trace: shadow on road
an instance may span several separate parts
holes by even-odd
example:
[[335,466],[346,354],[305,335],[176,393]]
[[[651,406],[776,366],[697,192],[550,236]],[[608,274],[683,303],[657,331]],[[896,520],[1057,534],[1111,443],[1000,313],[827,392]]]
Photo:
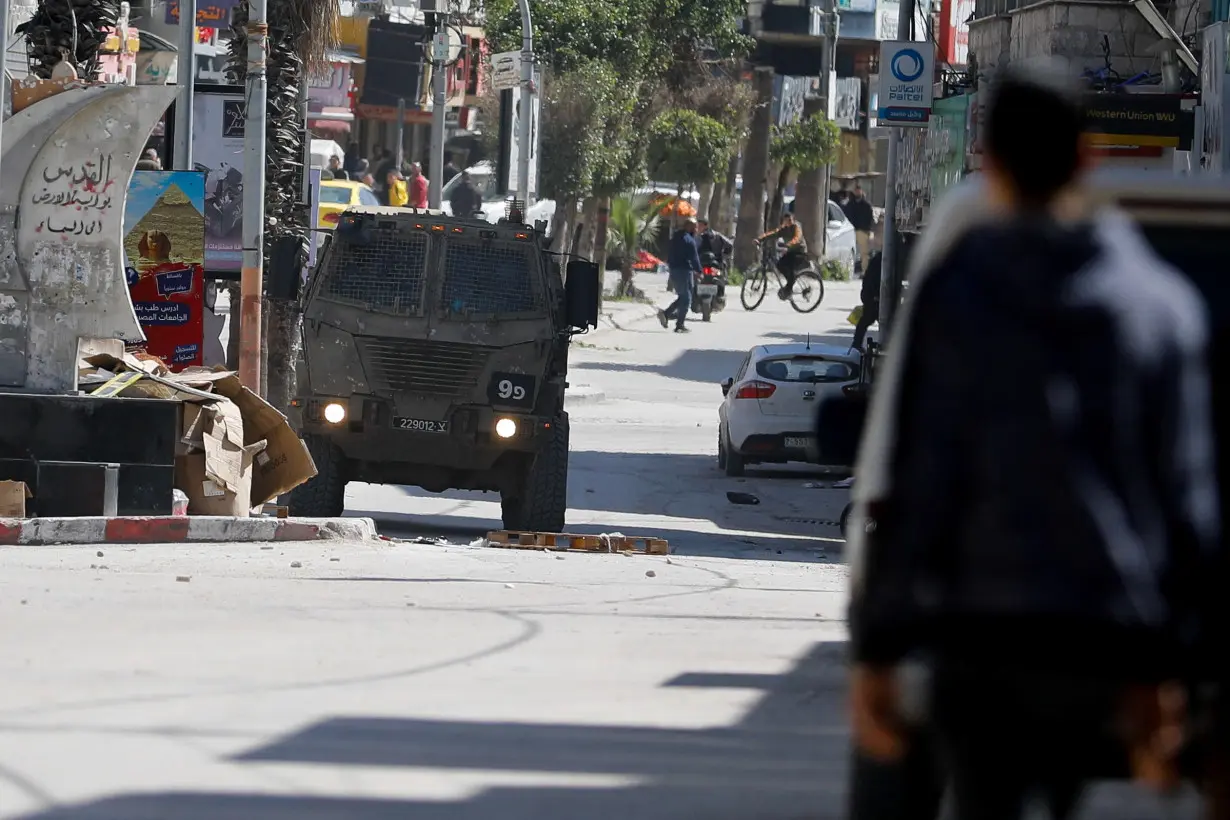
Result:
[[387,820],[409,818],[416,820],[623,820],[633,817],[649,820],[823,820],[842,817],[847,748],[844,708],[844,643],[818,642],[786,674],[753,676],[693,673],[665,682],[664,686],[708,688],[755,688],[765,693],[738,723],[726,727],[690,730],[646,727],[472,722],[371,718],[332,718],[232,759],[232,763],[300,763],[336,766],[420,767],[477,771],[607,775],[636,778],[636,785],[606,788],[509,786],[486,789],[462,801],[422,801],[244,793],[170,792],[121,795],[26,816],[23,820]]
[[[617,453],[598,451],[573,451],[570,457],[568,533],[577,534],[617,533],[667,538],[676,554],[812,562],[839,559],[842,547],[836,522],[848,496],[848,491],[807,488],[805,484],[826,483],[794,468],[768,465],[762,470],[750,469],[746,479],[730,479],[717,469],[714,457],[699,454]],[[496,495],[462,491],[433,494],[414,488],[406,488],[406,512],[351,509],[348,514],[373,518],[384,534],[394,537],[438,536],[464,544],[502,527]],[[457,501],[457,513],[415,514],[414,501],[420,499]],[[762,501],[759,505],[735,505],[726,498],[729,491],[752,494]],[[598,523],[580,523],[599,516]]]
[[716,385],[726,378],[732,376],[748,351],[744,350],[695,349],[682,351],[667,364],[636,364],[612,362],[575,362],[570,364],[570,370],[585,370],[652,373],[676,380],[706,383]]

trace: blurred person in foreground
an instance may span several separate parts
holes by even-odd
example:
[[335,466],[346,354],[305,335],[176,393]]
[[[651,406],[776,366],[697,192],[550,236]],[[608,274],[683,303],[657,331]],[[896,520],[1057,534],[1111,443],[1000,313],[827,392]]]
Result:
[[958,820],[1021,818],[1031,797],[1041,798],[1054,816],[1067,816],[1099,762],[1121,754],[1137,778],[1159,788],[1176,786],[1184,716],[1183,683],[1191,679],[1206,638],[1219,531],[1205,350],[1209,341],[1203,304],[1189,282],[1157,257],[1127,218],[1108,212],[1077,222],[1062,213],[1086,166],[1080,94],[1048,76],[1009,68],[999,75],[987,115],[985,186],[999,220],[966,233],[912,289],[871,413],[856,469],[851,544],[852,719],[859,754],[884,763],[902,759],[915,726],[927,725],[951,786]]

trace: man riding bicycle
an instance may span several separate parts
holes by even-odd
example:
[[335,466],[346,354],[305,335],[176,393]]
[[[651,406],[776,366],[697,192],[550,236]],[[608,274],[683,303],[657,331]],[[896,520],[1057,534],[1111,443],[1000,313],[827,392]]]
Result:
[[784,300],[790,298],[797,273],[807,263],[807,246],[801,230],[792,213],[786,212],[779,227],[758,237],[758,241],[762,242],[770,238],[784,241],[787,249],[777,261],[776,266],[786,283],[779,292],[779,297]]

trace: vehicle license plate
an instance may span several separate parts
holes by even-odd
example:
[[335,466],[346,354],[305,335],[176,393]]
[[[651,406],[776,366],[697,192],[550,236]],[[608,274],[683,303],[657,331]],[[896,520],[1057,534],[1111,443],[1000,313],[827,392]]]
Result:
[[701,296],[715,296],[718,291],[718,285],[710,285],[702,284],[697,286],[697,293]]
[[814,444],[814,439],[810,437],[786,436],[784,443],[785,447],[789,449],[806,449]]
[[420,432],[446,434],[449,429],[449,422],[445,421],[426,420],[401,417],[395,417],[393,420],[393,426],[397,429]]

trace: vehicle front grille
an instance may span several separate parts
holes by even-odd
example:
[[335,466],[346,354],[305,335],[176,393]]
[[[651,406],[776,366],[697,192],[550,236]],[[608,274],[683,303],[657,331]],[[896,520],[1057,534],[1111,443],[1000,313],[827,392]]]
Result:
[[371,241],[365,244],[353,241],[336,246],[330,255],[326,272],[327,280],[323,292],[324,298],[356,304],[371,310],[402,315],[417,315],[422,313],[428,238],[424,235],[398,235],[395,229],[382,227],[374,230]]
[[377,389],[442,396],[456,396],[470,392],[475,388],[493,349],[482,346],[412,340],[369,338],[359,339],[366,365],[368,377]]

